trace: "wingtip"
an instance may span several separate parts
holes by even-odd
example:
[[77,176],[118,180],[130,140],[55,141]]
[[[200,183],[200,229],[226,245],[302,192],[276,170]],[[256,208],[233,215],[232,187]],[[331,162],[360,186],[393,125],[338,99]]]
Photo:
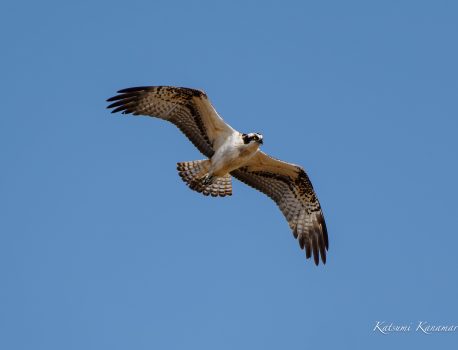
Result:
[[125,88],[117,91],[118,94],[123,94],[133,92],[135,92],[147,90],[153,88],[150,86],[137,86],[135,87]]
[[106,102],[112,102],[117,100],[121,98],[120,95],[116,95],[111,97],[107,99],[106,98]]
[[322,234],[324,241],[324,245],[325,243],[326,250],[329,250],[329,241],[327,228],[325,220],[323,215],[321,211],[321,215],[318,216],[318,222],[321,227]]

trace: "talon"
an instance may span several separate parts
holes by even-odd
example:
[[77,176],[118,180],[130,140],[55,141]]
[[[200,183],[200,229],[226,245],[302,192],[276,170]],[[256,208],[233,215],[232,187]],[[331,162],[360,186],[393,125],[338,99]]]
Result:
[[211,185],[214,179],[214,177],[208,174],[207,174],[202,181],[202,184],[206,186]]

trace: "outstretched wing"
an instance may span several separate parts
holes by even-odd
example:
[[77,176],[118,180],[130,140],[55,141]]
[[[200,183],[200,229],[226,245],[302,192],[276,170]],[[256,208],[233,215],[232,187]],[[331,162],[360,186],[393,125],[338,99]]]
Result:
[[316,265],[319,265],[319,254],[323,263],[326,263],[326,252],[328,248],[328,236],[325,222],[321,207],[311,183],[304,169],[296,165],[277,160],[260,151],[245,166],[231,172],[234,177],[271,197],[277,204],[285,216],[294,235],[298,239],[301,249],[305,248],[307,260],[312,254]]
[[188,88],[164,86],[152,86],[148,87],[134,87],[118,91],[118,95],[110,98],[106,101],[113,102],[106,108],[113,108],[112,113],[121,112],[124,114],[143,115],[151,116],[169,121],[176,125],[203,154],[210,158],[218,147],[223,143],[225,139],[235,131],[227,124],[223,120],[218,114],[203,91]]

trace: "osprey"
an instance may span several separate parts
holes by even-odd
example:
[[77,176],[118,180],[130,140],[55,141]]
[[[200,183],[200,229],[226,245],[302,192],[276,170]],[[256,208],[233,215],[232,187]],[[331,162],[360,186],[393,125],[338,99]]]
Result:
[[313,256],[315,264],[319,264],[319,256],[324,264],[328,247],[328,234],[320,204],[308,176],[302,167],[275,159],[258,149],[263,143],[263,136],[258,133],[240,133],[227,124],[218,114],[203,91],[189,88],[165,86],[130,87],[119,91],[117,95],[106,100],[113,103],[106,108],[113,108],[112,113],[120,112],[127,114],[152,116],[171,122],[178,127],[207,159],[177,163],[177,169],[180,177],[191,189],[207,196],[221,197],[233,195],[231,181],[233,177],[264,193],[275,201],[286,218],[294,236],[298,241],[301,249],[305,249],[306,258]]

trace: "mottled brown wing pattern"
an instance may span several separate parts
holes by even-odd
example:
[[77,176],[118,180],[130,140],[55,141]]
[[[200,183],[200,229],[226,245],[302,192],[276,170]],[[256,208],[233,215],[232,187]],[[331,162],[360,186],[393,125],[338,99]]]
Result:
[[266,167],[266,170],[261,170],[259,166],[252,166],[248,165],[232,172],[231,173],[234,177],[254,188],[266,194],[275,201],[286,218],[293,233],[295,238],[297,238],[301,249],[305,249],[307,259],[313,255],[315,265],[319,264],[320,256],[323,263],[326,263],[326,252],[329,246],[327,230],[320,204],[310,181],[307,175],[303,169],[297,166],[284,172],[275,171],[273,167]]
[[198,149],[201,153],[210,158],[214,153],[212,137],[209,137],[209,132],[213,137],[212,130],[207,130],[212,127],[211,123],[204,123],[214,117],[207,115],[214,111],[204,92],[195,89],[164,86],[136,87],[120,90],[117,95],[108,99],[107,102],[114,102],[106,108],[113,108],[112,113],[121,112],[124,114],[143,115],[152,116],[169,121],[178,127]]

